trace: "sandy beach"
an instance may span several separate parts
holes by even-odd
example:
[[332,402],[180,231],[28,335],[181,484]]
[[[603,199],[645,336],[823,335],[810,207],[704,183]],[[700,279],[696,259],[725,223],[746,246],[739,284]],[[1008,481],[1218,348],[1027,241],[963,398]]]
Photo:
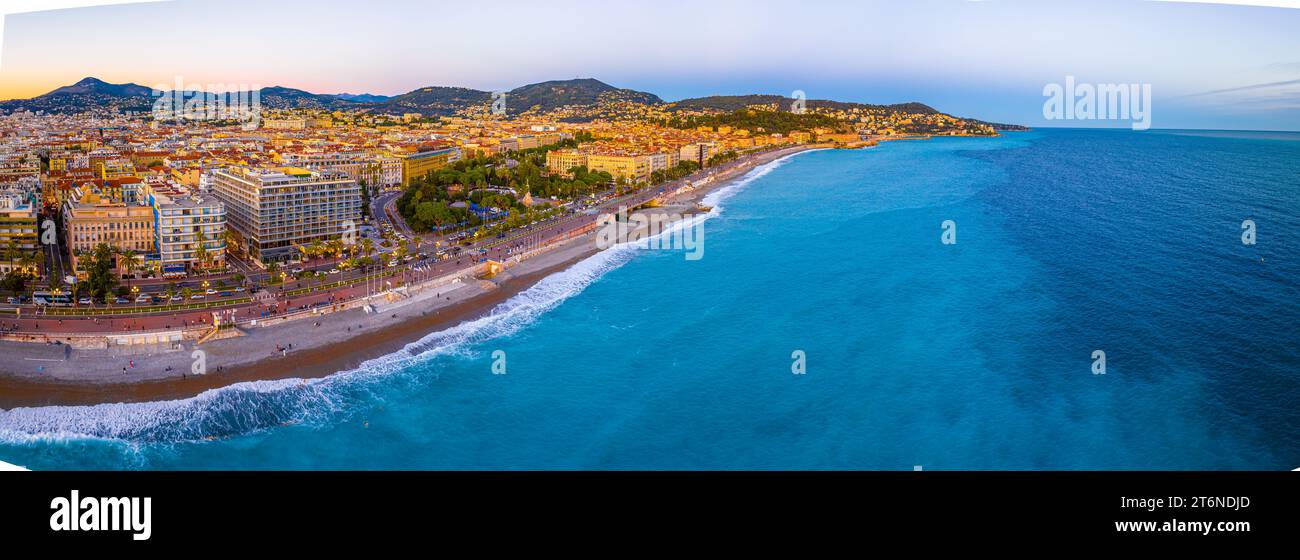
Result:
[[[390,354],[426,335],[489,314],[494,307],[545,278],[598,251],[592,233],[559,244],[531,258],[525,259],[488,280],[466,277],[462,282],[415,290],[406,299],[378,304],[374,314],[357,308],[298,319],[270,326],[243,329],[246,335],[209,341],[197,346],[202,351],[207,373],[192,375],[196,345],[189,341],[173,347],[159,345],[136,348],[74,349],[64,345],[0,341],[0,350],[6,357],[0,377],[0,410],[24,406],[69,405],[166,400],[194,396],[204,391],[246,381],[321,377],[355,368],[367,360]],[[755,155],[751,164],[717,173],[707,184],[669,198],[665,212],[693,208],[701,198],[762,164],[818,146],[801,146]]]

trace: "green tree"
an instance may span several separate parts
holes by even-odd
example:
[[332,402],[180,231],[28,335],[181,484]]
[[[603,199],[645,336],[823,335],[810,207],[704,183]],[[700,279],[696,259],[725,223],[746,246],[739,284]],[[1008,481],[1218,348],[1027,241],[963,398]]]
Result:
[[118,278],[114,271],[114,249],[105,243],[96,245],[90,255],[90,261],[87,267],[87,283],[89,292],[93,297],[103,300],[109,295],[118,284]]
[[208,252],[205,246],[206,239],[201,227],[201,225],[197,230],[196,234],[195,265],[200,270],[205,270],[208,266]]
[[28,280],[28,275],[20,271],[9,271],[0,283],[4,289],[16,294],[25,291],[26,284]]

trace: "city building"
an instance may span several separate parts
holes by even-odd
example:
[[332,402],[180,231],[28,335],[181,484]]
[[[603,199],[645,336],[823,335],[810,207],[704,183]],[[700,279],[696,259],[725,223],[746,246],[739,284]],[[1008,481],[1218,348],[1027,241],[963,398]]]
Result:
[[579,167],[587,165],[587,156],[575,149],[569,149],[567,150],[551,150],[546,153],[546,163],[547,171],[554,174],[558,174],[567,175],[572,168]]
[[[64,227],[73,268],[79,277],[85,277],[85,262],[96,246],[103,243],[122,252],[131,251],[136,255],[136,262],[130,264],[131,268],[142,265],[146,255],[154,252],[154,218],[152,206],[138,204],[128,204],[105,195],[97,189],[80,187],[63,208]],[[123,274],[128,273],[128,262],[118,259],[115,267]]]
[[24,193],[10,191],[0,193],[0,274],[18,270],[35,273],[35,255],[39,248],[39,227],[37,209],[32,203],[30,196]]
[[691,161],[703,166],[711,156],[715,155],[716,149],[712,143],[693,143],[682,146],[679,150],[679,161]]
[[212,171],[212,191],[225,205],[227,223],[238,250],[263,264],[286,261],[299,255],[298,247],[321,241],[338,238],[351,228],[355,228],[361,213],[361,193],[357,182],[340,172],[320,171],[289,167],[264,168],[260,167],[233,166]]
[[450,163],[459,160],[462,155],[458,147],[419,150],[411,153],[401,155],[402,167],[402,182],[403,186],[409,186],[414,179],[419,178],[434,170],[444,167]]
[[623,179],[633,182],[644,182],[648,180],[651,172],[651,158],[647,155],[618,154],[602,153],[587,154],[587,168],[594,172],[605,171],[616,179]]
[[163,276],[190,274],[197,271],[220,269],[225,266],[226,231],[225,205],[214,196],[194,196],[175,190],[168,192],[158,189],[150,192],[148,199],[155,216],[155,237],[156,255],[150,255],[149,260]]

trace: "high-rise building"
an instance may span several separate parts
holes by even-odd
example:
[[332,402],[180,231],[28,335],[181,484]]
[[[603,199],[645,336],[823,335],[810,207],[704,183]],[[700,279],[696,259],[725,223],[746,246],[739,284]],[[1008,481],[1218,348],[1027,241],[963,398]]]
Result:
[[288,260],[299,254],[298,247],[317,241],[338,238],[351,229],[356,228],[361,212],[361,193],[358,184],[343,173],[286,167],[270,168],[237,166],[212,171],[212,191],[225,205],[227,225],[232,231],[239,249],[263,264]]

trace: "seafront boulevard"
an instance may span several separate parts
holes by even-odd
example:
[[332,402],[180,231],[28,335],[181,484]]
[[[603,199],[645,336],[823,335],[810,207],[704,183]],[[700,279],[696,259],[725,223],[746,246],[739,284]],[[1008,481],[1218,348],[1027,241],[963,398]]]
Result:
[[[0,320],[23,328],[6,332],[0,350],[11,356],[0,376],[0,408],[56,404],[83,404],[180,398],[241,381],[320,377],[359,366],[363,361],[389,354],[426,335],[490,313],[500,302],[599,250],[591,235],[601,215],[650,204],[682,209],[697,208],[700,198],[759,166],[796,153],[827,146],[805,145],[755,153],[672,183],[617,196],[583,213],[568,214],[531,228],[529,232],[473,246],[464,253],[478,257],[414,263],[379,278],[363,276],[349,284],[314,293],[263,299],[222,309],[120,317],[77,318],[48,315]],[[214,310],[231,327],[213,329]],[[196,351],[202,351],[203,374],[195,375]]]

